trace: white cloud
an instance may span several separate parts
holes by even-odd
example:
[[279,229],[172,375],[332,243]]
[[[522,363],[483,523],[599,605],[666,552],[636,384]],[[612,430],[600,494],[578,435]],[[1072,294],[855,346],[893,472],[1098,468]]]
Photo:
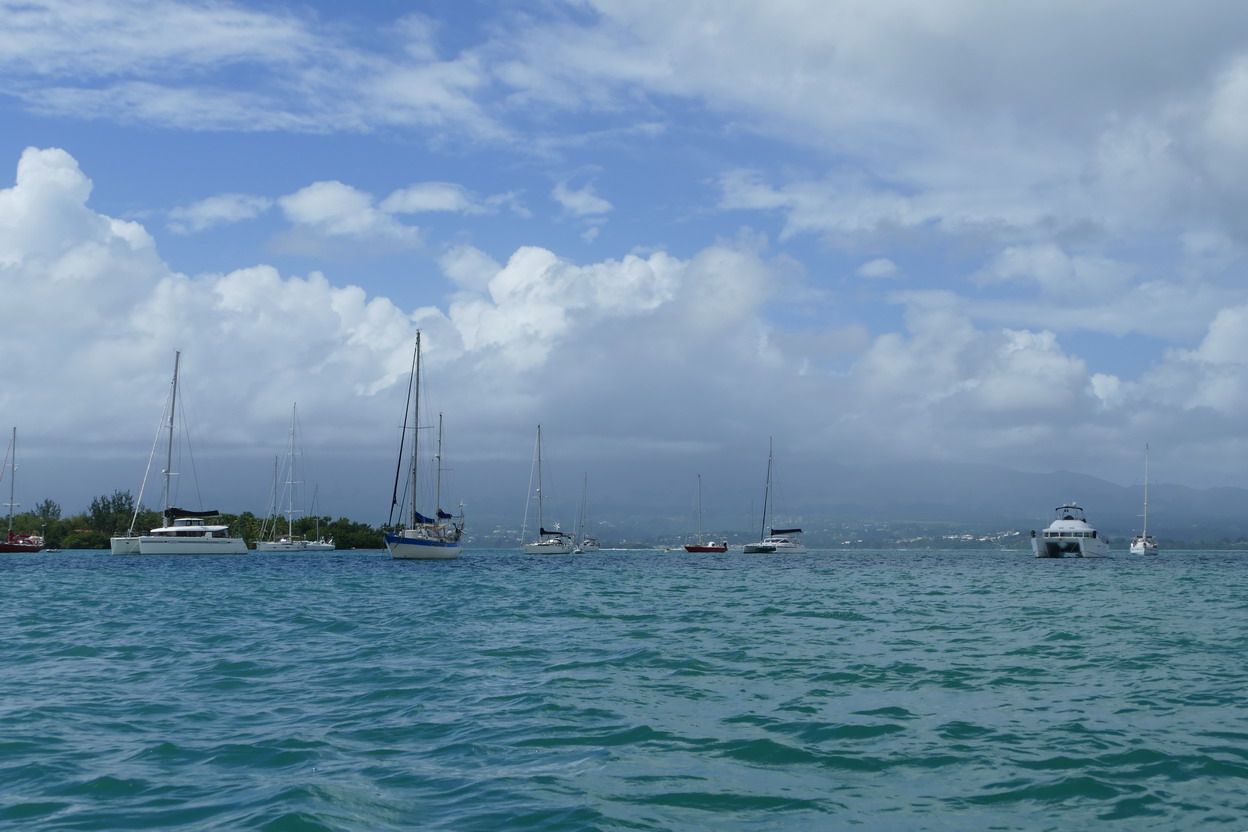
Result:
[[526,217],[530,215],[521,201],[519,192],[514,191],[494,195],[481,199],[459,184],[443,182],[426,182],[416,184],[395,191],[380,203],[381,210],[390,213],[452,212],[470,215],[493,214],[505,207],[520,216]]
[[348,238],[360,241],[382,241],[404,247],[413,247],[421,244],[420,229],[401,224],[388,213],[375,205],[372,196],[351,186],[335,181],[321,181],[308,186],[292,194],[278,198],[277,203],[291,222],[317,235]]
[[588,183],[580,189],[571,189],[566,182],[559,182],[554,187],[551,194],[552,199],[559,203],[567,213],[577,217],[586,217],[604,214],[610,212],[613,207],[610,202],[594,193],[593,183]]
[[860,276],[870,278],[892,278],[898,276],[899,271],[895,263],[887,258],[876,258],[861,265],[855,272]]
[[268,210],[273,204],[272,200],[264,197],[242,194],[224,194],[203,199],[190,205],[174,208],[169,213],[168,227],[177,234],[189,234],[199,232],[215,226],[230,224],[253,218]]

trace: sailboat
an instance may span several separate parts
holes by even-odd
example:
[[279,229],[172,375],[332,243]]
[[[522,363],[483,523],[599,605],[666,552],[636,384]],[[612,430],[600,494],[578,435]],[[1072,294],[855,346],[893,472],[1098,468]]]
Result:
[[1148,471],[1149,447],[1146,443],[1145,454],[1144,493],[1143,512],[1143,526],[1142,533],[1132,539],[1129,549],[1131,554],[1154,555],[1159,554],[1159,548],[1157,542],[1148,532]]
[[241,538],[229,536],[229,526],[221,524],[207,524],[204,520],[220,516],[218,510],[192,511],[171,506],[172,492],[174,431],[176,427],[177,400],[180,360],[180,351],[175,351],[175,363],[169,398],[168,419],[163,428],[167,433],[166,460],[163,472],[164,480],[163,509],[166,525],[152,530],[147,534],[135,534],[135,528],[155,448],[154,444],[128,533],[111,538],[110,547],[113,554],[163,555],[244,554],[248,551],[245,541]]
[[802,532],[801,528],[779,529],[768,527],[769,514],[774,512],[772,492],[773,488],[773,452],[771,440],[769,438],[769,455],[763,509],[763,518],[760,542],[744,545],[744,553],[803,553],[807,551],[803,543],[794,537]]
[[700,473],[697,478],[697,513],[698,539],[697,543],[685,544],[684,549],[691,553],[725,553],[728,548],[727,542],[719,543],[712,541],[706,542],[703,535],[702,512],[702,479]]
[[[535,471],[537,486],[535,496],[537,504],[538,534],[535,541],[522,544],[522,551],[528,554],[570,554],[574,548],[571,535],[560,530],[557,523],[554,531],[544,529],[544,508],[545,496],[542,486],[542,449],[541,426],[537,425],[537,435],[534,462],[531,472],[531,485]],[[526,511],[525,528],[522,532],[522,541],[527,528],[527,509]]]
[[17,535],[13,530],[13,510],[19,505],[15,498],[16,442],[16,427],[14,427],[3,466],[0,466],[0,480],[2,482],[5,468],[9,471],[10,497],[8,504],[8,528],[6,540],[0,542],[0,553],[32,553],[39,552],[43,547],[43,538],[38,535]]
[[577,542],[573,553],[587,553],[600,551],[601,547],[599,539],[585,535],[584,531],[587,500],[587,473],[584,480],[581,504],[575,538]]
[[412,423],[411,453],[408,463],[407,493],[402,503],[409,507],[406,528],[384,534],[385,544],[393,559],[451,559],[459,557],[464,524],[462,505],[458,516],[446,512],[440,507],[442,462],[442,418],[439,414],[437,451],[434,460],[436,486],[434,499],[435,516],[431,518],[423,515],[418,511],[418,476],[420,465],[419,449],[421,372],[421,333],[417,332],[406,411],[390,511],[390,526],[395,510],[400,508],[399,487],[409,415]]
[[[284,467],[287,477],[284,493],[286,505],[284,512],[287,520],[287,532],[279,536],[274,528],[273,535],[275,539],[256,542],[256,550],[270,552],[294,552],[331,551],[335,549],[334,541],[321,539],[309,540],[303,535],[295,536],[293,529],[293,516],[304,512],[297,507],[297,487],[301,484],[297,477],[297,458],[302,452],[298,439],[297,403],[292,408],[292,415],[289,433],[289,446]],[[269,517],[276,517],[276,505],[272,505]],[[275,492],[277,480],[276,476],[274,480]]]

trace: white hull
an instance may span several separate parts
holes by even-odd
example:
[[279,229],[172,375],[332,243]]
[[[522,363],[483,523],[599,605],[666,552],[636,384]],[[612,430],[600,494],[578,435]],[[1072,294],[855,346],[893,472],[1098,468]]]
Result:
[[592,539],[587,538],[579,545],[574,549],[574,553],[588,553],[600,551],[600,546],[598,542]]
[[764,538],[760,543],[746,544],[743,548],[743,553],[807,553],[807,548],[800,542],[785,538]]
[[306,552],[333,551],[336,547],[332,542],[316,541],[298,541],[280,540],[278,541],[257,541],[255,547],[257,551],[272,552]]
[[1147,539],[1136,538],[1132,541],[1129,548],[1130,553],[1136,555],[1157,555],[1159,552],[1159,548],[1156,542],[1151,537]]
[[527,554],[543,554],[552,555],[569,554],[573,552],[573,544],[567,542],[553,541],[544,541],[542,542],[521,545],[523,552]]
[[124,555],[198,555],[247,554],[246,542],[242,538],[214,537],[176,537],[141,535],[133,537],[111,538],[110,547],[113,554]]
[[1040,538],[1032,538],[1033,552],[1037,558],[1087,558],[1106,557],[1109,553],[1108,546],[1102,541],[1098,539],[1071,539],[1047,540]]
[[461,549],[460,543],[429,538],[404,535],[385,534],[386,545],[393,559],[454,559],[459,557]]

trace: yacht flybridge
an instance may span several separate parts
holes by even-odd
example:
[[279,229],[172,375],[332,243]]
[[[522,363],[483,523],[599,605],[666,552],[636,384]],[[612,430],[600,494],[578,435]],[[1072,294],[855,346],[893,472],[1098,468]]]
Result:
[[1073,501],[1056,508],[1054,521],[1041,532],[1032,531],[1032,548],[1036,558],[1078,558],[1105,557],[1108,552],[1108,544],[1087,521],[1083,509]]

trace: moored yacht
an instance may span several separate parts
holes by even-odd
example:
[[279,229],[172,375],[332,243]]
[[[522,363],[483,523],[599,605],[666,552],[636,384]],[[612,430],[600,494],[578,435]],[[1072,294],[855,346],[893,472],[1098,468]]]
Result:
[[[205,518],[219,517],[218,510],[191,511],[169,506],[172,497],[173,457],[173,446],[176,423],[180,354],[177,350],[168,403],[168,421],[161,427],[168,432],[164,472],[163,514],[166,525],[151,530],[146,534],[136,534],[135,529],[147,480],[145,474],[128,533],[110,538],[111,553],[118,555],[164,555],[245,554],[248,550],[243,538],[230,536],[228,526],[221,524],[205,524]],[[148,474],[152,462],[149,457]]]
[[1143,528],[1141,534],[1133,538],[1129,546],[1130,554],[1157,555],[1160,551],[1155,539],[1148,531],[1148,459],[1149,449],[1146,443],[1144,483],[1143,518]]
[[1032,530],[1032,548],[1036,558],[1086,558],[1107,556],[1108,546],[1105,541],[1087,521],[1082,508],[1073,501],[1056,508],[1054,521],[1040,533]]
[[793,536],[803,533],[801,528],[778,529],[768,527],[767,522],[771,512],[774,511],[773,486],[773,450],[769,439],[769,456],[763,506],[763,525],[760,542],[746,544],[743,548],[743,553],[806,553],[806,548],[802,542]]

